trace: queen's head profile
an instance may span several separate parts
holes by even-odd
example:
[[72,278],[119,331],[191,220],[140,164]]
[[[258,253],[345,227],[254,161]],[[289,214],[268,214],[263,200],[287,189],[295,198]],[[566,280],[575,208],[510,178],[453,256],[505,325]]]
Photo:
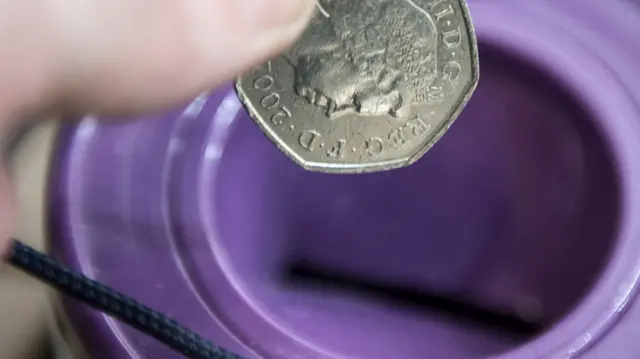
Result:
[[401,116],[410,105],[427,102],[429,86],[433,83],[437,72],[437,35],[435,25],[428,13],[418,8],[409,0],[326,0],[318,2],[319,9],[310,26],[286,56],[295,70],[294,84],[296,93],[315,105],[323,108],[328,117],[336,118],[348,113],[366,116]]

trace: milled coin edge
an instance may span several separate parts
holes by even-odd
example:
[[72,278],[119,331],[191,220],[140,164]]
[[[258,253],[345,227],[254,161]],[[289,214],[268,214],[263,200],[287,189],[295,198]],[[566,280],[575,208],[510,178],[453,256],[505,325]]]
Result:
[[261,117],[249,99],[249,97],[241,87],[244,76],[239,76],[234,83],[234,88],[238,97],[245,108],[245,111],[254,123],[258,126],[261,131],[277,148],[280,152],[284,154],[287,158],[306,170],[318,172],[322,172],[322,168],[315,169],[315,167],[310,167],[306,164],[309,162],[303,159],[280,138],[270,126],[266,125]]
[[427,153],[444,135],[450,128],[458,118],[468,103],[477,88],[480,77],[480,72],[478,46],[475,30],[469,8],[466,0],[457,0],[461,8],[463,20],[466,26],[470,52],[471,72],[471,80],[454,106],[455,110],[450,115],[450,119],[442,124],[438,132],[433,136],[404,163],[404,166],[409,166],[415,163]]
[[393,169],[401,168],[407,166],[407,158],[390,161],[384,161],[368,164],[336,164],[324,162],[314,162],[305,160],[300,156],[284,142],[270,126],[266,125],[261,117],[249,99],[249,97],[242,88],[244,75],[237,78],[234,82],[234,88],[238,97],[245,108],[245,111],[248,115],[261,131],[286,157],[297,165],[310,172],[332,174],[359,174],[380,172]]

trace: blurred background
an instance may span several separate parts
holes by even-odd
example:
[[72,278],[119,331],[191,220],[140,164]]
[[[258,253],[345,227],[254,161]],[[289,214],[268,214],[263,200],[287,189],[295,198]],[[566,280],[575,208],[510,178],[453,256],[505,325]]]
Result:
[[[49,336],[46,329],[50,314],[47,299],[48,289],[34,280],[10,267],[4,267],[0,273],[0,334],[0,359],[51,359]],[[18,229],[18,237],[39,249],[44,249],[44,219],[43,206],[47,165],[56,127],[55,123],[45,123],[25,128],[12,139],[9,153],[16,190],[16,204],[20,218],[25,219]]]

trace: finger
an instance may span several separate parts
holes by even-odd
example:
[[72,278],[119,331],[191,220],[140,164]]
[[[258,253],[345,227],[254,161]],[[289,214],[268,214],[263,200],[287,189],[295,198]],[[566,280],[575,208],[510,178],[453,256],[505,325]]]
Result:
[[[193,97],[202,92],[212,88],[286,49],[306,26],[315,6],[315,0],[129,0],[125,1],[91,0],[42,1],[38,2],[0,0],[0,47],[6,56],[0,68],[0,137],[20,118],[36,109],[62,106],[68,109],[106,113],[141,112],[163,108]],[[11,193],[9,183],[0,165],[0,254],[12,230]]]
[[49,89],[57,101],[77,109],[101,112],[138,112],[158,109],[193,97],[284,51],[297,37],[305,27],[315,7],[315,0],[137,0],[119,1],[97,0],[69,0],[63,2],[51,1],[49,26],[55,29],[56,40],[61,50],[60,61],[63,65],[57,67],[56,86]]

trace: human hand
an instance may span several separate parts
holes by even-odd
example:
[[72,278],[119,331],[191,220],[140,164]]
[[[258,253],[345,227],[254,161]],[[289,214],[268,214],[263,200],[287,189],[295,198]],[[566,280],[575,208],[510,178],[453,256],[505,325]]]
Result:
[[[285,50],[305,27],[315,7],[315,0],[67,0],[63,1],[45,0],[38,1],[0,0],[0,48],[3,56],[0,61],[0,139],[25,116],[49,113],[89,112],[116,114],[141,112],[161,109],[189,99],[238,75],[245,70]],[[14,220],[9,179],[4,168],[0,168],[0,252],[13,234]]]

